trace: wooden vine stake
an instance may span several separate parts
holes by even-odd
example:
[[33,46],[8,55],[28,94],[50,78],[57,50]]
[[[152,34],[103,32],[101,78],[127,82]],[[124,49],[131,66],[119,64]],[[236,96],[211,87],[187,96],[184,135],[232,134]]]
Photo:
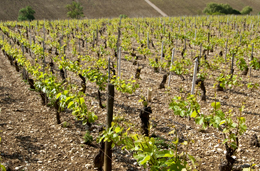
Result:
[[[45,57],[44,53],[45,49],[45,43],[43,40],[43,76],[45,73]],[[47,94],[44,92],[43,91],[44,97],[44,104],[47,105]],[[44,83],[45,81],[45,75],[44,77]]]
[[45,71],[44,72],[45,66],[45,57],[44,53],[45,49],[45,42],[43,41],[42,45],[43,43],[43,75]]
[[219,28],[218,29],[220,34],[220,21],[219,23]]
[[120,37],[121,33],[120,26],[118,28],[118,33],[117,46],[117,56],[118,58],[119,51],[120,41]]
[[121,78],[121,47],[119,47],[119,51],[118,54],[119,52],[118,57],[118,77]]
[[121,17],[120,15],[119,26],[121,26],[122,15]]
[[197,70],[198,64],[198,58],[196,58],[195,61],[194,70],[192,84],[191,94],[194,94],[196,79]]
[[[108,85],[108,89],[107,106],[107,130],[110,129],[113,117],[113,113],[114,97],[114,85],[109,83]],[[111,142],[106,141],[105,146],[104,164],[104,170],[107,171],[111,171],[112,169],[112,157]]]
[[[22,77],[23,75],[23,80],[26,80],[26,71],[24,67],[23,66]],[[24,46],[22,44],[22,53],[24,57]]]
[[46,37],[45,24],[45,20],[44,22],[43,30],[44,34],[44,42]]
[[187,39],[185,37],[184,42],[184,48],[185,50],[187,46],[186,45]]
[[[254,46],[254,42],[252,45],[252,51],[251,55],[250,62],[253,60],[253,56]],[[249,70],[249,75],[251,78],[251,68],[253,67],[250,67]]]
[[93,32],[93,39],[92,46],[94,49],[95,43],[95,32]]
[[208,34],[208,42],[207,55],[209,55],[209,51],[210,43],[210,31]]
[[78,53],[80,56],[80,40],[79,38],[78,47]]
[[147,47],[149,50],[149,32],[147,32]]
[[225,63],[227,59],[227,48],[228,44],[228,40],[227,38],[226,44],[225,57]]
[[88,49],[87,42],[87,38],[85,39],[86,51]]
[[[160,61],[162,64],[163,54],[163,48],[164,42],[162,41],[161,52],[161,56]],[[162,67],[160,67],[160,72],[162,72]]]
[[197,72],[199,72],[200,62],[200,60],[202,56],[202,44],[200,44],[200,55],[198,57],[198,61]]
[[138,25],[138,36],[140,40],[140,25]]
[[96,36],[96,47],[98,44],[98,27],[97,25]]
[[231,67],[231,71],[230,75],[231,73],[231,78],[233,78],[234,68],[233,69],[234,65],[234,59],[235,53],[233,53],[232,58]]
[[151,102],[152,96],[152,89],[148,88],[147,93],[147,101],[150,102]]
[[67,34],[67,48],[69,52],[69,34]]
[[[38,31],[37,26],[38,24],[36,22],[36,26],[34,27],[36,27],[35,32],[35,36],[39,36],[38,35],[37,29]],[[38,21],[37,20],[37,22],[38,22]]]
[[[64,45],[64,58],[66,62],[66,47]],[[67,77],[67,72],[65,68],[64,70],[64,75],[66,79]]]
[[62,35],[59,40],[59,42],[60,52],[58,53],[62,53]]
[[108,83],[110,83],[110,58],[109,56],[108,63]]
[[173,48],[172,53],[171,63],[170,70],[169,78],[168,83],[168,87],[170,87],[171,75],[171,71],[173,63],[174,56],[175,48]]

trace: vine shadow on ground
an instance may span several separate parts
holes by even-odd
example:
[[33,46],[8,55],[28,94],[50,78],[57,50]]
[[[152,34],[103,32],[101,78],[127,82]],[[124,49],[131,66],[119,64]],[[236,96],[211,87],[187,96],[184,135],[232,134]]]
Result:
[[39,141],[35,138],[30,137],[32,136],[17,136],[15,137],[19,143],[19,146],[23,148],[28,151],[28,153],[29,155],[23,157],[23,159],[26,159],[27,161],[36,162],[38,161],[33,160],[30,158],[30,154],[34,153],[35,154],[39,154],[39,151],[43,149],[43,146],[37,146],[32,143],[37,142]]

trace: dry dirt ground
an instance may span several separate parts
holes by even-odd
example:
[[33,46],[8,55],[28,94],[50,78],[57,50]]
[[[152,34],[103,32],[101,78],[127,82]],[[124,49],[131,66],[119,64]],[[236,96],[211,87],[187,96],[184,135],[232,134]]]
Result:
[[[62,113],[62,121],[66,121],[70,125],[66,128],[56,124],[54,109],[48,107],[42,106],[40,97],[37,92],[29,90],[29,86],[21,79],[21,74],[16,72],[1,52],[0,59],[0,80],[1,78],[0,87],[1,91],[0,96],[0,105],[1,111],[0,124],[1,136],[2,140],[0,148],[2,163],[6,163],[13,170],[93,170],[92,161],[94,156],[98,150],[98,146],[94,141],[92,146],[83,144],[83,135],[87,128],[75,121],[70,113]],[[182,83],[185,92],[190,90],[190,81],[183,81],[176,75],[172,76],[171,89],[169,90],[163,89],[159,91],[158,86],[162,78],[162,74],[153,72],[152,68],[147,66],[141,71],[140,89],[133,95],[123,95],[116,92],[115,111],[116,116],[124,116],[124,119],[135,124],[140,127],[140,119],[136,109],[141,108],[141,104],[137,103],[140,97],[136,94],[143,94],[147,87],[153,88],[153,100],[151,104],[154,113],[150,116],[153,127],[151,132],[162,138],[168,143],[175,138],[168,135],[174,124],[181,140],[193,139],[196,142],[187,150],[198,160],[201,165],[201,170],[218,170],[218,165],[224,158],[224,147],[221,143],[222,139],[222,135],[214,129],[209,129],[202,132],[200,127],[194,124],[193,120],[189,121],[185,118],[174,116],[172,111],[167,108],[170,99],[175,95],[181,95],[179,88]],[[240,137],[240,147],[237,155],[238,159],[236,165],[242,165],[256,163],[256,168],[260,168],[260,149],[249,145],[250,139],[254,133],[260,137],[260,126],[259,128],[260,117],[258,105],[259,100],[257,91],[248,98],[246,90],[241,89],[232,91],[219,92],[216,99],[221,102],[223,111],[229,110],[231,107],[236,115],[238,113],[241,101],[247,100],[245,111],[243,115],[247,121],[248,130],[244,135]],[[113,170],[144,170],[136,164],[129,153],[116,148],[113,152]],[[99,109],[96,98],[91,98],[92,110],[98,115],[99,119],[96,123],[91,133],[94,139],[98,136],[98,132],[95,126],[105,123],[105,109]],[[202,106],[202,112],[207,113],[210,107],[210,103],[214,101],[214,92],[211,88],[211,80],[206,81],[207,91],[207,102],[200,102]],[[122,60],[122,70],[125,77],[130,70],[133,74],[136,67],[132,65],[127,61]],[[94,85],[88,84],[87,92],[91,92],[95,94],[96,90],[92,91]],[[253,71],[253,79],[257,80],[256,72]],[[186,149],[180,146],[180,152]],[[147,75],[154,75],[152,79]],[[139,61],[141,65],[143,61]]]
[[[39,95],[37,92],[29,90],[29,86],[22,79],[21,74],[16,72],[15,70],[1,52],[0,55],[0,108],[1,111],[0,116],[0,136],[2,139],[0,146],[1,163],[3,163],[8,166],[11,170],[47,170],[59,171],[68,170],[92,170],[92,160],[99,147],[94,141],[92,146],[88,146],[83,144],[83,135],[85,132],[85,127],[74,121],[72,116],[69,112],[62,115],[62,120],[68,122],[69,126],[65,128],[56,124],[55,115],[54,110],[48,107],[42,106]],[[120,157],[120,160],[115,158],[118,164],[113,163],[113,170],[136,170],[132,164],[136,161],[132,161],[129,154],[119,152],[117,157]],[[93,129],[92,135],[97,135],[97,130]]]
[[[62,113],[61,118],[62,122],[66,121],[70,126],[65,128],[56,124],[54,109],[42,106],[41,103],[39,93],[29,90],[29,85],[22,81],[21,74],[16,72],[5,57],[0,52],[0,86],[1,90],[0,95],[0,109],[1,107],[0,127],[2,140],[0,148],[2,163],[8,163],[12,170],[55,170],[59,171],[68,170],[93,170],[92,161],[94,156],[98,150],[98,145],[94,141],[92,146],[83,144],[83,136],[87,128],[74,120],[73,116],[69,113]],[[223,143],[223,136],[220,132],[213,129],[202,130],[200,126],[194,124],[194,120],[180,117],[173,114],[168,105],[171,99],[175,96],[186,96],[185,92],[190,92],[191,86],[191,80],[185,76],[186,80],[182,81],[180,77],[173,75],[170,88],[168,89],[157,89],[165,72],[159,73],[155,73],[149,65],[148,59],[139,58],[138,62],[143,68],[141,72],[140,88],[133,95],[121,94],[116,91],[115,98],[114,115],[123,120],[135,124],[137,129],[141,127],[138,109],[142,108],[142,104],[138,102],[140,95],[145,95],[148,87],[153,89],[153,98],[151,103],[149,104],[152,108],[153,112],[150,116],[150,122],[152,126],[150,134],[154,134],[162,139],[170,145],[175,136],[167,134],[173,130],[172,126],[175,126],[181,141],[192,139],[195,142],[186,150],[197,159],[200,169],[205,171],[212,170],[218,170],[218,166],[224,158],[225,150]],[[239,110],[242,102],[245,102],[245,110],[242,115],[246,120],[246,125],[249,127],[246,133],[239,137],[239,149],[238,149],[236,166],[245,166],[252,163],[256,164],[255,168],[260,168],[260,148],[250,146],[250,139],[255,134],[260,138],[260,126],[259,93],[256,89],[253,93],[247,89],[246,86],[228,89],[223,92],[217,92],[216,100],[221,102],[222,110],[226,112],[231,109],[233,110],[234,118],[239,115]],[[95,141],[98,134],[98,130],[94,127],[105,123],[106,110],[98,107],[97,99],[95,99],[97,91],[95,84],[87,82],[87,96],[86,103],[99,118],[94,125],[91,134]],[[131,154],[126,151],[121,151],[119,147],[113,150],[113,170],[145,170],[137,165],[136,161],[132,159]],[[205,84],[207,91],[207,102],[199,101],[201,108],[201,112],[207,114],[213,108],[209,105],[215,101],[215,93],[213,86],[220,70],[208,73],[213,77],[205,79]],[[122,78],[128,79],[135,74],[136,66],[132,65],[132,61],[122,60]],[[252,74],[251,81],[255,83],[259,82],[259,71],[252,70]],[[74,81],[80,82],[80,78],[73,73],[69,73],[69,77]],[[216,49],[213,54],[208,55],[209,63],[212,64],[210,60],[221,49]],[[187,149],[182,146],[178,147],[179,153]],[[247,76],[241,76],[246,84],[247,82]],[[235,66],[235,74],[241,75]],[[105,103],[105,95],[102,91],[103,103]],[[176,56],[180,58],[180,51],[177,51]],[[181,87],[184,91],[179,91]]]

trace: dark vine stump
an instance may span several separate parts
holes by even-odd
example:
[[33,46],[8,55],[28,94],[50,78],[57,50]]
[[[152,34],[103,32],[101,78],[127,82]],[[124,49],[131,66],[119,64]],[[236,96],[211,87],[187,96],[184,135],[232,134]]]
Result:
[[260,142],[259,144],[258,138],[256,134],[254,134],[251,139],[250,144],[251,146],[260,147]]
[[82,87],[80,91],[82,91],[84,94],[86,90],[86,80],[80,73],[79,76],[82,80],[81,83],[81,87]]
[[104,40],[103,44],[104,42],[104,48],[107,49],[107,40]]
[[63,69],[60,69],[60,75],[63,81],[65,81],[65,73]]
[[[154,72],[159,72],[159,69],[158,71],[159,67],[154,67]],[[155,61],[158,65],[158,58],[155,58]]]
[[182,58],[184,59],[184,54],[186,50],[186,48],[184,48],[181,53]]
[[29,77],[27,72],[25,68],[23,68],[22,73],[23,80],[28,80]]
[[211,53],[214,52],[213,45],[210,50]]
[[85,43],[84,40],[82,38],[78,39],[82,42],[82,46],[84,49],[85,45],[84,47]]
[[113,74],[113,76],[116,76],[116,72],[114,63],[112,61],[112,65],[110,66],[112,66],[111,70]]
[[[113,76],[116,76],[116,65],[115,67],[114,62],[111,62],[111,64],[109,64],[109,67],[112,72]],[[111,76],[110,80],[112,78]],[[108,68],[107,67],[107,69],[108,69]]]
[[226,152],[227,150],[226,157],[227,162],[224,162],[219,166],[219,170],[222,171],[231,171],[235,162],[235,158],[234,160],[232,157],[234,154],[236,150],[237,149],[233,149],[227,146],[227,145],[225,142]]
[[165,86],[167,79],[167,74],[165,74],[164,76],[163,74],[163,79],[161,83],[160,84],[159,89],[165,88]]
[[47,105],[48,101],[48,99],[46,93],[44,93],[41,91],[40,90],[40,95],[42,100],[42,104],[45,105]]
[[29,53],[29,49],[26,47],[25,46],[26,53]]
[[86,89],[86,83],[82,81],[81,83],[81,87],[82,87],[80,91],[84,93],[85,95]]
[[8,58],[8,60],[9,60],[11,65],[13,65],[13,61],[12,56],[11,56],[6,53],[5,53]]
[[221,83],[219,80],[219,84],[217,86],[217,91],[224,91],[224,88],[220,86],[220,82]]
[[54,64],[52,58],[50,64],[49,62],[51,73],[54,74]]
[[55,101],[54,106],[56,110],[56,116],[57,124],[60,124],[61,123],[60,116],[60,110],[59,103],[59,99],[55,99],[57,100]]
[[100,90],[98,90],[98,99],[100,108],[103,108],[101,109],[105,108],[102,104],[102,102]]
[[20,69],[19,68],[17,61],[15,59],[14,64],[17,72],[19,72]]
[[204,80],[200,79],[197,79],[196,81],[196,85],[199,85],[202,91],[202,93],[201,100],[206,101],[206,89],[204,84]]
[[220,57],[224,56],[223,55],[223,51],[220,51],[219,54]]
[[58,56],[59,55],[58,50],[59,49],[55,48],[55,55]]
[[234,69],[231,69],[230,73],[231,77],[232,80],[233,77]]
[[28,79],[28,82],[30,86],[30,90],[31,89],[35,90],[34,81],[33,79]]
[[137,68],[136,70],[135,79],[140,79],[140,73],[142,68]]
[[247,67],[243,70],[242,75],[247,75],[249,68]]
[[140,115],[139,115],[141,119],[141,122],[142,134],[146,135],[144,136],[149,136],[149,129],[148,131],[149,125],[149,116],[152,112],[151,107],[144,107],[143,110],[140,111]]
[[94,165],[94,168],[97,168],[98,171],[102,171],[103,170],[102,168],[104,164],[104,154],[105,146],[105,142],[102,140],[100,143],[100,148],[98,154],[96,154],[93,161]]

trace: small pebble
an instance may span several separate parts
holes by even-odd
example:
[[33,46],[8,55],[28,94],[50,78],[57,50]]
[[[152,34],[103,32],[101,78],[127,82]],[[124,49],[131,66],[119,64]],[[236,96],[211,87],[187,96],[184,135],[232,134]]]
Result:
[[42,164],[44,162],[41,161],[37,161],[38,164]]

